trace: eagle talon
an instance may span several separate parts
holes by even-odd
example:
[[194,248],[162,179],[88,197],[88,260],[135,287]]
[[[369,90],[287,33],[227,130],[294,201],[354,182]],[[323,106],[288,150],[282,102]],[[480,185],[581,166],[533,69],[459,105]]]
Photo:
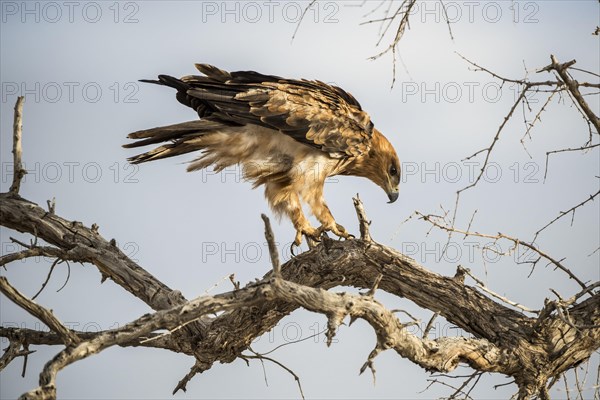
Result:
[[336,223],[333,224],[328,226],[322,225],[316,230],[320,232],[320,235],[322,235],[329,231],[336,235],[339,239],[343,238],[344,239],[351,239],[355,238],[354,235],[349,234],[343,226]]
[[292,244],[290,249],[293,255],[293,247],[300,247],[302,240],[302,236],[306,237],[309,248],[315,247],[320,241],[321,232],[317,229],[310,227],[312,226],[306,226],[308,227],[298,229],[293,243]]
[[299,245],[297,245],[294,241],[290,246],[290,252],[292,257],[296,257],[296,254],[294,252],[294,247],[298,247],[299,249]]
[[307,236],[307,243],[309,247],[309,249],[311,249],[315,247],[321,242],[320,238],[316,238],[309,236]]

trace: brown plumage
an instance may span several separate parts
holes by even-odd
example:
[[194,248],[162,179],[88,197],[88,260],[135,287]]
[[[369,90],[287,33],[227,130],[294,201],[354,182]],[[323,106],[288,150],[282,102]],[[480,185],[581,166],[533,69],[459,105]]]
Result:
[[[350,236],[342,226],[336,223],[323,198],[323,186],[327,177],[337,175],[353,175],[367,178],[383,188],[392,203],[397,199],[400,176],[400,164],[393,146],[373,125],[369,117],[354,97],[340,88],[319,81],[293,80],[247,71],[227,72],[206,64],[196,64],[196,68],[205,76],[186,76],[179,79],[160,74],[158,81],[144,81],[176,88],[178,101],[196,110],[200,119],[168,126],[134,132],[127,136],[138,141],[123,146],[129,148],[161,143],[159,147],[128,159],[134,164],[199,151],[201,155],[189,164],[188,172],[212,166],[217,172],[231,165],[240,164],[245,178],[254,183],[254,187],[264,185],[266,199],[277,214],[285,214],[291,219],[297,232],[295,243],[299,246],[303,234],[317,240],[323,232],[328,231],[346,239]],[[301,201],[306,202],[322,225],[316,230],[303,214]]]

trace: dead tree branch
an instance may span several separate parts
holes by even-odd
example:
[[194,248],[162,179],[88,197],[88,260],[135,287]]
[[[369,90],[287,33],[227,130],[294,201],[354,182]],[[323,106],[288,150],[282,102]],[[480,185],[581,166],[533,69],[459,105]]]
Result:
[[544,181],[546,181],[548,169],[548,164],[550,155],[553,154],[567,152],[579,151],[583,151],[584,152],[595,148],[599,146],[600,146],[600,143],[598,143],[591,145],[587,145],[576,148],[567,148],[555,150],[550,151],[546,152],[545,170],[544,175]]
[[[359,240],[337,241],[323,239],[328,242],[298,256],[281,266],[281,279],[269,272],[263,280],[238,290],[210,297],[205,297],[143,317],[117,330],[107,332],[65,349],[47,366],[42,374],[40,388],[28,394],[32,398],[51,398],[55,390],[54,380],[58,371],[71,363],[114,345],[123,345],[141,337],[146,337],[158,329],[168,329],[219,310],[227,312],[208,320],[206,334],[193,350],[197,361],[187,379],[182,380],[181,389],[192,376],[210,368],[216,361],[230,362],[238,358],[254,339],[275,326],[280,319],[298,307],[309,307],[312,311],[326,313],[330,322],[330,335],[334,334],[339,323],[347,316],[365,318],[378,332],[380,347],[373,357],[380,351],[389,348],[423,366],[448,370],[464,359],[472,367],[493,370],[493,360],[504,360],[500,370],[513,376],[526,387],[533,385],[526,377],[540,366],[529,355],[541,356],[545,353],[535,345],[528,342],[535,320],[504,307],[451,277],[444,277],[428,271],[406,256],[376,243]],[[399,320],[370,297],[328,293],[327,289],[340,285],[349,285],[369,289],[381,274],[380,289],[410,299],[421,306],[436,311],[453,323],[480,338],[474,342],[458,338],[441,338],[434,341],[408,336]],[[587,318],[591,322],[582,325],[595,325],[600,319],[595,308],[598,304],[587,299],[583,308],[579,303],[570,307],[569,314],[574,321]],[[597,348],[584,341],[587,347],[578,345],[580,337],[576,335],[567,344],[578,349],[569,362],[574,363],[590,355],[584,349]],[[563,332],[573,328],[549,316],[547,322]],[[556,371],[554,362],[549,362],[542,375],[549,376]],[[545,324],[540,327],[540,341],[546,341]],[[600,335],[597,329],[584,332],[593,339]],[[186,335],[177,340],[195,340]],[[591,297],[597,302],[600,296],[595,294]]]
[[[597,133],[600,133],[600,120],[591,109],[579,90],[580,84],[572,78],[568,72],[568,69],[577,62],[574,60],[564,63],[559,63],[555,56],[551,54],[551,64],[541,70],[544,71],[548,71],[552,70],[556,71],[566,86],[580,108],[587,118],[594,126]],[[600,85],[595,85],[587,84],[586,87],[600,87]]]
[[[0,327],[0,337],[6,338],[10,341],[35,346],[40,345],[57,346],[65,344],[60,335],[53,331],[44,331],[26,328],[8,327]],[[178,352],[182,352],[181,346],[177,345],[173,340],[172,336],[164,337],[159,333],[147,335],[127,342],[118,343],[119,346],[126,347],[145,347],[163,349]],[[92,332],[86,332],[74,330],[69,330],[82,341],[89,341],[108,331]],[[184,354],[193,355],[193,353],[182,353]]]
[[18,341],[13,341],[11,340],[9,344],[8,348],[6,348],[3,354],[0,358],[0,372],[10,363],[16,358],[21,357],[25,357],[36,351],[27,350],[26,346],[24,347],[22,343]]
[[[193,310],[194,306],[186,304],[142,318],[120,329],[95,336],[76,346],[67,348],[45,369],[39,390],[37,398],[43,398],[40,393],[53,393],[56,372],[79,359],[79,354],[85,357],[113,345],[123,345],[150,335],[156,329],[168,329],[210,313],[230,307],[227,312],[209,320],[207,334],[194,350],[197,361],[188,378],[210,368],[215,361],[230,362],[239,357],[254,339],[270,329],[285,315],[300,306],[329,315],[331,338],[339,324],[346,316],[365,318],[373,325],[379,336],[377,352],[389,348],[423,366],[445,370],[455,366],[458,360],[467,360],[468,364],[486,370],[494,368],[491,364],[498,351],[510,359],[503,371],[515,374],[507,365],[522,364],[523,360],[506,355],[504,350],[523,343],[534,321],[498,304],[451,277],[443,277],[427,271],[413,260],[376,243],[359,240],[329,242],[298,256],[282,266],[281,281],[273,282],[274,274],[267,274],[263,281],[242,289],[196,301],[205,307],[181,317],[183,310]],[[438,312],[451,322],[482,339],[474,342],[447,338],[434,341],[406,336],[401,323],[374,300],[364,296],[359,297],[330,293],[323,290],[342,284],[370,289],[380,275],[380,289],[412,300],[421,306]],[[260,313],[249,312],[248,306],[259,305]],[[267,299],[263,293],[272,293],[272,297]],[[440,304],[438,298],[444,298],[446,304]],[[39,237],[45,240],[45,229]],[[514,334],[506,336],[506,328]],[[214,307],[207,307],[209,300]],[[575,313],[570,309],[571,319]],[[37,211],[33,205],[30,210]]]
[[52,312],[37,304],[22,294],[8,283],[8,280],[4,277],[0,275],[0,291],[7,297],[17,305],[44,323],[55,332],[57,332],[62,339],[64,344],[68,346],[72,344],[76,344],[80,342],[79,338],[65,327],[52,313]]
[[371,235],[370,237],[369,227],[371,223],[367,218],[366,213],[363,206],[358,194],[353,200],[354,205],[357,215],[359,222],[359,228],[361,239],[368,242],[372,240]]
[[587,203],[594,200],[600,193],[600,189],[599,191],[592,195],[591,195],[585,200],[565,211],[560,211],[559,215],[541,228],[535,233],[532,243],[534,242],[540,233],[557,221],[566,215],[572,213],[572,218],[571,225],[575,215],[575,211],[580,207],[584,206]]
[[33,390],[22,395],[19,399],[56,399],[56,376],[60,370],[77,361],[88,357],[114,345],[123,344],[147,335],[158,329],[170,329],[205,315],[223,311],[234,307],[239,308],[249,307],[258,301],[262,288],[252,287],[241,293],[227,293],[215,296],[203,296],[194,300],[168,310],[162,310],[142,317],[118,329],[110,330],[100,334],[91,339],[66,348],[54,357],[44,368],[40,376],[40,386]]
[[116,240],[108,241],[92,230],[79,222],[66,220],[55,214],[50,214],[36,204],[25,200],[12,198],[6,194],[0,194],[0,217],[3,226],[18,231],[32,234],[61,250],[57,251],[50,248],[33,248],[17,255],[7,255],[2,258],[4,263],[34,254],[57,256],[63,259],[78,262],[86,262],[95,265],[102,275],[103,280],[109,278],[156,310],[169,308],[177,304],[182,304],[186,301],[180,293],[175,293],[170,289],[127,257],[116,245]]
[[23,168],[22,159],[22,143],[21,139],[22,135],[22,118],[24,98],[23,96],[19,96],[16,102],[14,110],[13,137],[13,180],[9,192],[12,195],[18,195],[20,188],[22,177],[28,172]]

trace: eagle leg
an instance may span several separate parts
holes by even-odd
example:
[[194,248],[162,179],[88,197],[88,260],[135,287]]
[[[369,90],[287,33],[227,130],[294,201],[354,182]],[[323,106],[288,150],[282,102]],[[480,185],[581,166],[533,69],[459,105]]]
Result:
[[320,231],[312,226],[304,214],[298,193],[289,185],[283,185],[276,182],[269,182],[265,184],[265,194],[273,210],[279,215],[286,214],[292,222],[296,231],[295,239],[292,246],[300,246],[302,242],[302,235],[306,236],[310,245],[320,241]]
[[322,225],[317,230],[317,237],[320,238],[322,234],[329,231],[341,238],[347,239],[354,238],[354,236],[348,233],[344,227],[336,222],[329,208],[325,202],[321,192],[311,196],[302,196],[311,208],[314,215]]

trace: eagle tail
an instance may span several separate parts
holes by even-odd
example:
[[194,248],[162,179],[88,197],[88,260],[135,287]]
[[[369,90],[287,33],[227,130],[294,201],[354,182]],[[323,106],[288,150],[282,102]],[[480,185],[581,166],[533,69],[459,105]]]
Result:
[[144,153],[128,158],[128,161],[133,164],[137,164],[149,161],[171,157],[203,149],[205,147],[199,139],[209,133],[226,128],[226,125],[216,121],[196,120],[177,124],[138,131],[129,134],[127,137],[131,139],[139,139],[135,142],[123,145],[124,148],[135,148],[152,144],[168,142],[158,147]]
[[158,80],[142,79],[139,80],[140,82],[149,83],[165,86],[168,86],[180,90],[184,91],[189,89],[189,85],[181,80],[171,76],[167,75],[158,75]]

